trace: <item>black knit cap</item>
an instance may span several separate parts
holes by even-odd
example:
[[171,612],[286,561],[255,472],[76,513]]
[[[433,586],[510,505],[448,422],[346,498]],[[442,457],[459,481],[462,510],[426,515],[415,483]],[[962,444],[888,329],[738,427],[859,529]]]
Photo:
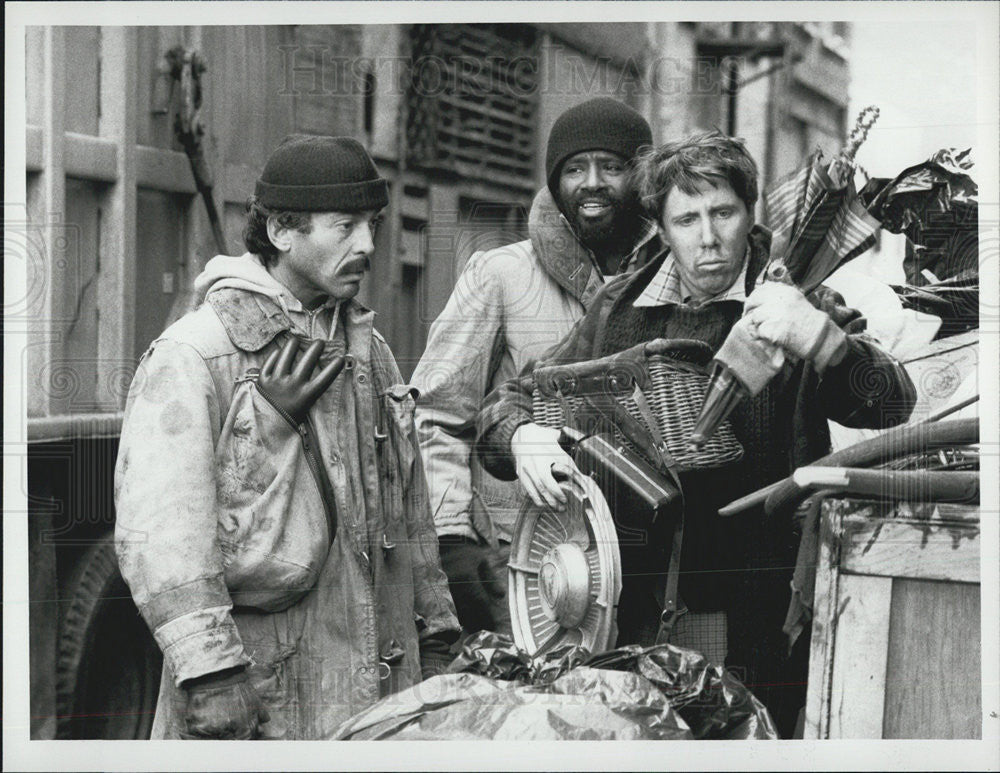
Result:
[[629,162],[641,147],[652,144],[652,132],[646,119],[631,107],[617,100],[606,97],[597,97],[570,108],[557,118],[549,135],[546,158],[546,178],[549,189],[558,202],[558,179],[562,163],[574,154],[590,150],[605,150],[618,154]]
[[320,212],[329,211],[352,212],[381,209],[388,204],[388,188],[386,180],[380,177],[373,161],[363,146],[354,138],[294,134],[286,137],[269,157],[255,189],[256,196],[264,206],[272,209]]

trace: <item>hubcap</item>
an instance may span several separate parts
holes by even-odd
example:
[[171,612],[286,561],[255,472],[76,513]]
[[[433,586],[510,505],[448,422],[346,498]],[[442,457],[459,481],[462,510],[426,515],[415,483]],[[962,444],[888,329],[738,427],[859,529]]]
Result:
[[578,545],[571,543],[562,543],[549,550],[542,559],[539,568],[539,586],[542,608],[547,617],[565,628],[575,628],[583,621],[591,601],[591,583],[590,568],[584,552]]
[[534,656],[564,645],[580,646],[594,654],[613,646],[617,638],[616,609],[621,587],[621,565],[615,526],[606,502],[596,482],[587,476],[576,474],[560,484],[567,497],[566,507],[559,511],[527,502],[521,509],[514,531],[509,560],[509,600],[513,638],[518,647]]

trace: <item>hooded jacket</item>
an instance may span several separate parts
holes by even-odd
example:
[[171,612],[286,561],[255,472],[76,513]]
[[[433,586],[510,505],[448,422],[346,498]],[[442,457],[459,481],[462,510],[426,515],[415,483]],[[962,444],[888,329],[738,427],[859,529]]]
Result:
[[[471,255],[443,311],[430,328],[427,346],[411,380],[419,389],[416,424],[427,475],[432,510],[438,534],[509,541],[523,496],[516,485],[500,481],[486,473],[472,453],[476,418],[486,394],[520,372],[525,365],[559,342],[588,308],[604,281],[591,253],[580,243],[546,187],[535,196],[529,215],[528,240]],[[630,269],[642,264],[659,249],[655,226],[651,223],[638,237],[626,265]]]
[[[412,418],[415,392],[402,381],[387,344],[373,328],[373,313],[351,299],[308,311],[268,273],[255,255],[213,257],[194,286],[202,305],[169,327],[143,355],[127,401],[115,480],[117,549],[121,571],[165,658],[153,737],[178,738],[184,707],[183,680],[243,664],[272,717],[261,731],[270,738],[323,738],[354,712],[420,679],[419,642],[428,636],[452,635],[459,629],[438,554]],[[257,391],[251,374],[289,335],[326,341],[321,364],[339,354],[347,355],[348,366],[310,410],[308,426],[292,427]],[[313,463],[322,465],[330,488],[326,499]],[[336,534],[332,542],[327,505],[337,514]]]

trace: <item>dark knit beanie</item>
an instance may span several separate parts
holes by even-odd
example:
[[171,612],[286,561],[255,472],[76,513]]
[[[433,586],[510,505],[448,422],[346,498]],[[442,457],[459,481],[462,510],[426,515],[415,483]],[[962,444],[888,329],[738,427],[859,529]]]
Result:
[[554,197],[558,200],[558,178],[562,163],[570,156],[587,150],[606,150],[617,154],[630,162],[641,146],[652,145],[652,134],[649,124],[641,114],[620,101],[606,97],[598,97],[572,107],[557,118],[549,135],[546,158],[546,178],[548,186]]
[[380,177],[373,161],[363,146],[354,138],[294,134],[286,137],[268,159],[255,189],[256,196],[264,206],[273,209],[321,212],[326,211],[352,212],[381,209],[388,204],[388,188],[386,180]]

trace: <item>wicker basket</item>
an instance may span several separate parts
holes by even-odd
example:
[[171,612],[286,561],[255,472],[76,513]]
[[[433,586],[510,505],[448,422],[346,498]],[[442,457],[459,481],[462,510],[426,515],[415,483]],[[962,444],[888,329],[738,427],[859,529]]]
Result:
[[[703,447],[694,450],[688,445],[708,387],[709,379],[704,360],[710,355],[701,343],[668,341],[660,339],[608,358],[565,366],[549,366],[536,372],[536,383],[533,395],[534,422],[544,426],[561,427],[567,423],[566,408],[575,415],[586,411],[584,396],[594,394],[612,395],[625,410],[645,428],[649,428],[635,394],[637,387],[642,393],[670,454],[680,469],[699,469],[720,467],[737,461],[743,456],[743,450],[727,420]],[[616,427],[615,440],[641,453],[620,428]]]

